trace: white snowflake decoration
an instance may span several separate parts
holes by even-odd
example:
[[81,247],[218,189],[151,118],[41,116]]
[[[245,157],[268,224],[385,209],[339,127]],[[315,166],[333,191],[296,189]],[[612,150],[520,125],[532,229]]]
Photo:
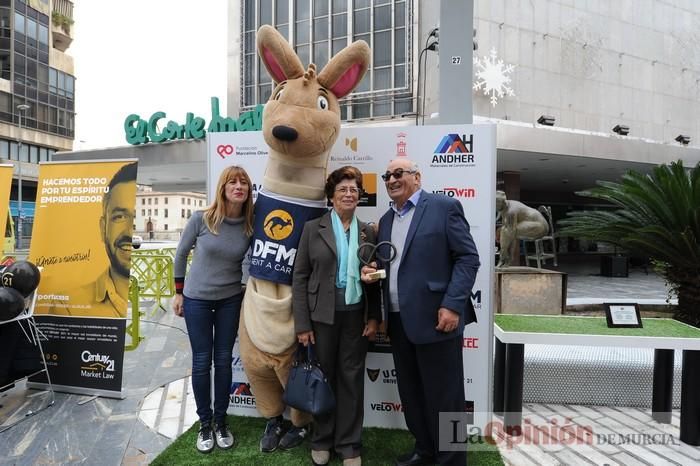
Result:
[[509,85],[512,79],[508,76],[514,69],[514,65],[509,64],[505,65],[502,59],[497,59],[497,53],[494,47],[492,48],[489,56],[484,56],[480,58],[474,55],[473,62],[475,66],[475,81],[472,88],[477,91],[483,90],[484,95],[490,95],[490,102],[494,108],[498,102],[498,98],[502,98],[506,95],[511,96],[515,96],[513,89]]

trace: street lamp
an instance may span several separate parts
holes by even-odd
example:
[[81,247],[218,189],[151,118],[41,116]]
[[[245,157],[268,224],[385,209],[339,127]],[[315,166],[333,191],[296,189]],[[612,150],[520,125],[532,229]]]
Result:
[[22,250],[23,244],[23,221],[22,198],[22,163],[21,158],[22,136],[22,120],[23,112],[29,109],[31,107],[26,104],[19,104],[17,106],[19,121],[18,154],[18,220],[17,231],[18,235],[17,242],[17,248]]

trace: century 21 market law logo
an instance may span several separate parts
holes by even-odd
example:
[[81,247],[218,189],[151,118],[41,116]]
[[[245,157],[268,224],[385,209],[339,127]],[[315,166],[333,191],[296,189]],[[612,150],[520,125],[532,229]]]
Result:
[[292,217],[289,213],[281,209],[277,209],[270,212],[266,217],[263,224],[263,229],[266,235],[271,239],[279,241],[285,239],[293,232],[294,224]]
[[82,363],[80,367],[81,372],[81,376],[85,377],[101,379],[114,379],[115,362],[109,355],[96,353],[97,354],[93,354],[88,350],[84,350],[81,354],[81,359]]
[[474,138],[472,133],[467,140],[464,134],[460,137],[460,135],[451,133],[443,137],[435,149],[432,157],[430,166],[442,168],[449,167],[471,167],[475,165],[473,152]]

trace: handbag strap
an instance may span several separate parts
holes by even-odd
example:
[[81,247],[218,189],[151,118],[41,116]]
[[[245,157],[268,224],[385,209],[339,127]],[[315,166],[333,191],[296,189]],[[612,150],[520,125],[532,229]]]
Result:
[[320,365],[319,361],[316,358],[314,350],[314,344],[310,343],[309,343],[307,347],[307,353],[306,357],[308,362],[313,365]]

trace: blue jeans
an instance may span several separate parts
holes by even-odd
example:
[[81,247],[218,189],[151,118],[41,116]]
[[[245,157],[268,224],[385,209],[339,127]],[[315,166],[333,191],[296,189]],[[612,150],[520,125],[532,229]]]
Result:
[[194,299],[184,296],[183,305],[185,319],[192,351],[192,384],[199,418],[202,425],[209,425],[212,420],[211,395],[211,365],[213,352],[214,370],[214,401],[213,420],[217,423],[224,423],[229,402],[229,397],[232,380],[232,351],[238,330],[242,297],[242,293],[229,298],[218,300],[208,300]]

